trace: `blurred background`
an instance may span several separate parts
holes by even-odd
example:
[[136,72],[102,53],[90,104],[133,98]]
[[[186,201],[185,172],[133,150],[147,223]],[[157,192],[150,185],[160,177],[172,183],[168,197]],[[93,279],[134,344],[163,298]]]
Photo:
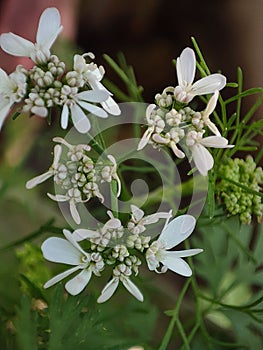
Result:
[[[171,60],[179,55],[183,48],[191,45],[190,37],[194,36],[205,54],[206,59],[212,71],[221,70],[232,82],[236,77],[236,67],[240,66],[245,72],[245,87],[261,86],[263,73],[263,48],[262,44],[263,30],[262,22],[263,12],[263,2],[259,0],[214,0],[213,2],[206,0],[201,1],[187,0],[183,1],[139,0],[99,0],[37,0],[0,0],[0,32],[12,31],[32,40],[35,38],[35,29],[40,15],[44,8],[55,5],[60,10],[64,27],[63,36],[70,41],[74,40],[81,49],[94,52],[99,62],[102,53],[108,53],[114,57],[118,51],[124,52],[128,62],[133,65],[139,82],[145,89],[145,100],[152,99],[154,93],[175,82],[175,73]],[[1,52],[0,57],[1,67],[10,71],[14,69],[17,63],[21,63],[21,59],[11,58]],[[23,64],[29,64],[24,60]]]

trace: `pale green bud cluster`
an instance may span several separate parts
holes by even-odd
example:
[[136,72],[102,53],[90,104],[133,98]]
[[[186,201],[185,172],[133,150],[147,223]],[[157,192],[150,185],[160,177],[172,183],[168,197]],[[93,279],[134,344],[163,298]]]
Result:
[[[247,156],[245,160],[237,158],[233,159],[228,159],[227,162],[219,167],[219,178],[222,178],[217,186],[218,195],[220,199],[224,204],[227,210],[230,215],[239,215],[241,222],[245,224],[250,224],[254,214],[259,222],[261,222],[263,217],[263,207],[262,198],[254,192],[260,192],[261,187],[259,186],[263,184],[263,171],[261,167],[257,167],[257,165],[251,156]],[[245,190],[245,188],[252,191],[250,192]]]

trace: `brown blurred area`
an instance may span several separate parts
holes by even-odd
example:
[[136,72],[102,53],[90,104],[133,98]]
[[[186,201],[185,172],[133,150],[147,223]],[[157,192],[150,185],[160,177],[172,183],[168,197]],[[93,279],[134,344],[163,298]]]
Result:
[[[236,67],[241,66],[245,73],[245,87],[261,86],[263,78],[263,47],[262,43],[263,31],[263,0],[216,0],[212,2],[208,0],[201,1],[187,0],[183,1],[153,0],[102,0],[98,1],[88,0],[0,0],[0,33],[12,31],[34,41],[38,18],[45,7],[55,6],[60,10],[64,29],[62,35],[70,40],[76,40],[77,44],[85,51],[93,51],[100,62],[102,53],[108,53],[114,57],[118,51],[124,52],[129,63],[133,65],[140,84],[145,87],[145,100],[150,99],[158,91],[167,85],[175,84],[175,71],[170,61],[179,55],[183,48],[191,45],[190,37],[194,36],[198,42],[212,71],[220,70],[227,76],[229,81],[236,79]],[[11,57],[1,52],[0,57],[0,66],[9,71],[13,69],[17,63],[29,64],[27,60]]]

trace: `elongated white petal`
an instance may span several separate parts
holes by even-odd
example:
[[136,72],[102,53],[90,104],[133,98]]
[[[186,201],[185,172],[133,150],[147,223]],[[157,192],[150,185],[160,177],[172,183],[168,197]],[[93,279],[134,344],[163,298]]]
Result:
[[47,193],[48,197],[55,201],[60,202],[64,202],[69,200],[69,197],[65,195],[53,195],[49,193]]
[[48,179],[49,178],[53,176],[54,174],[53,170],[50,170],[46,172],[40,175],[39,175],[28,181],[27,180],[26,187],[27,189],[31,189],[38,185],[38,184],[42,183]]
[[152,134],[154,130],[154,127],[149,127],[145,132],[142,137],[138,144],[137,149],[138,151],[142,149],[146,146],[149,141]]
[[212,74],[199,80],[194,83],[192,87],[191,92],[193,96],[200,95],[209,94],[214,92],[217,90],[221,90],[226,84],[226,77],[220,74]]
[[82,100],[90,102],[102,102],[106,100],[108,98],[109,94],[104,90],[89,90],[78,93],[77,96],[78,100]]
[[73,235],[69,230],[65,229],[63,229],[63,233],[66,239],[76,248],[85,256],[88,257],[87,254],[78,243],[75,239]]
[[202,250],[204,249],[200,249],[196,248],[195,249],[191,249],[176,251],[166,251],[166,256],[169,257],[182,258],[196,255],[204,251]]
[[100,107],[94,105],[87,102],[82,101],[78,101],[78,103],[82,108],[99,117],[103,118],[107,118],[108,116],[107,112],[105,111]]
[[196,219],[193,216],[189,215],[181,215],[172,220],[164,229],[161,233],[158,239],[164,241],[166,244],[166,249],[170,249],[174,247],[183,241],[190,236],[190,235],[193,231],[196,223]]
[[76,295],[80,293],[87,285],[90,280],[92,273],[90,269],[85,269],[80,272],[80,273],[70,280],[65,284],[65,289],[72,295]]
[[228,141],[226,138],[219,136],[208,136],[210,137],[203,138],[200,142],[203,146],[207,147],[222,148],[228,148],[229,146],[233,147],[233,145],[228,145]]
[[101,294],[97,300],[98,303],[103,303],[110,299],[112,295],[113,295],[117,288],[119,283],[119,278],[115,277],[112,279],[111,279],[103,289],[101,293]]
[[82,253],[75,247],[69,242],[66,239],[57,237],[51,237],[46,240],[43,243],[41,247],[44,256],[47,260],[58,263],[62,263],[70,265],[78,265],[81,263]]
[[120,107],[118,105],[114,100],[113,98],[109,96],[106,100],[107,101],[101,102],[102,107],[110,114],[116,116],[120,115],[121,113]]
[[48,281],[44,284],[44,288],[48,288],[59,282],[70,275],[71,274],[80,269],[79,265],[74,267],[69,269],[55,276]]
[[143,302],[144,298],[142,294],[138,288],[128,277],[124,277],[122,280],[122,282],[125,287],[135,298],[141,302]]
[[53,167],[56,169],[58,166],[62,152],[62,148],[61,145],[55,145],[54,150],[54,154]]
[[177,157],[181,159],[185,157],[185,154],[180,150],[178,148],[175,142],[173,141],[171,141],[170,144],[170,146],[173,152]]
[[185,48],[182,52],[179,58],[177,58],[176,64],[177,76],[179,85],[184,85],[186,82],[188,85],[192,83],[194,79],[196,67],[196,60],[194,51],[190,48]]
[[121,221],[119,219],[112,217],[114,218],[112,218],[105,223],[104,227],[106,227],[106,229],[116,229],[121,227]]
[[70,208],[70,212],[72,217],[74,220],[76,224],[80,224],[81,223],[81,219],[77,209],[76,207],[76,203],[75,200],[70,200],[69,204]]
[[212,114],[215,109],[217,102],[219,94],[219,92],[220,91],[216,90],[213,95],[209,100],[206,108],[204,112],[204,117],[208,117]]
[[71,108],[71,117],[75,128],[81,133],[85,133],[89,131],[90,129],[90,122],[86,115],[81,108],[77,105],[73,105]]
[[171,218],[171,213],[169,212],[157,212],[157,213],[146,216],[142,218],[140,223],[143,225],[146,225],[158,222],[160,218],[161,219],[164,219]]
[[212,156],[206,148],[201,144],[196,143],[191,149],[193,159],[196,166],[201,175],[206,176],[208,171],[213,168],[214,162],[214,160]]
[[146,113],[146,119],[149,124],[151,121],[151,115],[156,106],[155,104],[151,104],[147,106]]
[[15,34],[10,32],[11,33],[5,33],[0,36],[0,45],[3,50],[9,54],[16,56],[25,57],[30,57],[31,53],[34,52],[34,44],[31,42]]
[[52,7],[54,8],[48,8],[44,11],[43,12],[40,18],[37,32],[36,41],[41,46],[46,49],[50,49],[63,27],[60,24],[60,16],[59,12],[56,8]]
[[77,242],[81,241],[85,239],[97,238],[100,237],[100,233],[97,231],[95,231],[87,229],[78,229],[73,232],[73,237]]
[[61,128],[63,129],[67,129],[68,123],[69,113],[69,109],[67,105],[65,104],[64,104],[62,109],[61,118]]
[[191,269],[187,263],[182,259],[174,256],[173,255],[169,255],[167,254],[160,262],[170,270],[174,272],[183,276],[188,277],[192,275],[192,273]]

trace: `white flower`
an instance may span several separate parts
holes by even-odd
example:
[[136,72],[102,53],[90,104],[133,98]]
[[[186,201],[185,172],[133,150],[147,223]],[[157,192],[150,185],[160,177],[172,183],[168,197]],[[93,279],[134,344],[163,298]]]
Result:
[[132,273],[132,269],[124,264],[119,264],[113,271],[113,277],[102,290],[101,294],[97,300],[98,303],[102,303],[106,301],[113,295],[117,288],[119,284],[119,282],[122,282],[125,288],[138,300],[142,302],[143,300],[143,296],[142,294],[136,285],[131,281],[129,277]]
[[17,103],[21,101],[25,95],[27,86],[26,79],[26,75],[22,71],[22,67],[18,66],[16,70],[8,76],[5,71],[0,68],[0,130],[7,116],[9,111],[14,103]]
[[44,241],[41,247],[44,256],[48,261],[70,265],[73,267],[57,275],[45,283],[44,288],[50,287],[59,282],[73,273],[81,270],[78,274],[67,282],[65,286],[66,290],[72,295],[77,295],[86,287],[93,273],[99,275],[100,271],[104,268],[104,263],[101,257],[98,253],[94,253],[90,254],[84,251],[80,245],[75,241],[72,235],[69,231],[64,229],[63,233],[66,239],[55,237],[51,237]]
[[55,8],[48,8],[42,12],[39,22],[36,37],[36,42],[35,44],[30,41],[19,36],[13,33],[5,33],[0,36],[0,45],[3,50],[9,54],[16,56],[29,57],[36,63],[41,64],[47,62],[50,56],[50,49],[63,27],[60,24],[60,16],[59,11]]
[[109,113],[113,115],[120,115],[121,111],[118,105],[111,96],[113,94],[108,90],[107,90],[101,82],[105,72],[102,66],[98,67],[93,63],[86,63],[85,56],[89,56],[90,58],[94,59],[94,55],[92,53],[88,53],[83,55],[74,55],[74,63],[73,67],[76,72],[79,73],[83,80],[89,84],[92,89],[97,90],[102,90],[108,93],[108,98],[104,101],[101,102],[102,107]]
[[85,200],[82,199],[82,197],[81,193],[79,189],[74,187],[69,189],[65,195],[60,194],[54,195],[47,193],[48,197],[55,201],[60,202],[69,202],[69,206],[71,215],[74,220],[77,224],[80,224],[81,220],[81,219],[76,206],[77,203],[83,203],[87,202],[90,198],[88,198]]
[[128,223],[128,227],[129,231],[136,235],[141,233],[145,231],[146,227],[144,226],[155,223],[159,221],[159,219],[167,219],[171,218],[171,211],[169,212],[159,212],[150,215],[144,216],[144,211],[134,205],[131,205],[131,218],[129,222]]
[[65,178],[66,174],[66,169],[63,167],[61,168],[62,165],[60,164],[59,163],[62,152],[62,148],[61,145],[56,145],[54,148],[54,156],[53,163],[48,171],[40,175],[39,175],[28,181],[27,180],[26,187],[27,189],[31,189],[38,185],[39,184],[45,181],[49,178],[53,176],[58,178],[58,179],[62,177],[62,179]]
[[203,251],[202,249],[192,249],[177,251],[169,251],[169,249],[173,248],[186,239],[190,236],[194,229],[196,221],[194,217],[190,215],[182,215],[172,220],[169,224],[165,226],[158,239],[152,243],[150,247],[146,250],[146,259],[149,269],[154,271],[158,273],[158,269],[161,263],[163,265],[160,272],[163,273],[168,269],[181,275],[186,276],[191,276],[192,272],[189,266],[182,258],[192,256],[197,254]]
[[228,140],[221,136],[211,136],[203,138],[202,139],[203,133],[192,130],[192,131],[188,132],[186,139],[186,144],[189,148],[192,154],[193,160],[197,168],[201,175],[206,176],[208,171],[213,168],[214,163],[214,159],[210,153],[205,147],[222,148],[231,148],[235,145],[228,145]]
[[88,102],[99,102],[107,100],[108,95],[107,91],[100,90],[92,90],[80,92],[79,93],[77,88],[72,88],[66,85],[62,87],[61,93],[64,99],[61,117],[61,128],[66,129],[68,125],[69,113],[71,116],[71,118],[76,129],[81,133],[85,133],[89,131],[90,127],[90,122],[83,110],[84,109],[97,116],[102,118],[106,118],[108,116],[106,112],[101,108]]
[[219,74],[212,74],[201,79],[197,81],[193,84],[196,68],[196,60],[194,51],[190,48],[185,48],[177,59],[176,64],[177,76],[179,85],[174,89],[174,95],[177,101],[184,103],[189,103],[195,96],[200,95],[209,94],[222,89],[226,84],[226,79],[223,75]]

